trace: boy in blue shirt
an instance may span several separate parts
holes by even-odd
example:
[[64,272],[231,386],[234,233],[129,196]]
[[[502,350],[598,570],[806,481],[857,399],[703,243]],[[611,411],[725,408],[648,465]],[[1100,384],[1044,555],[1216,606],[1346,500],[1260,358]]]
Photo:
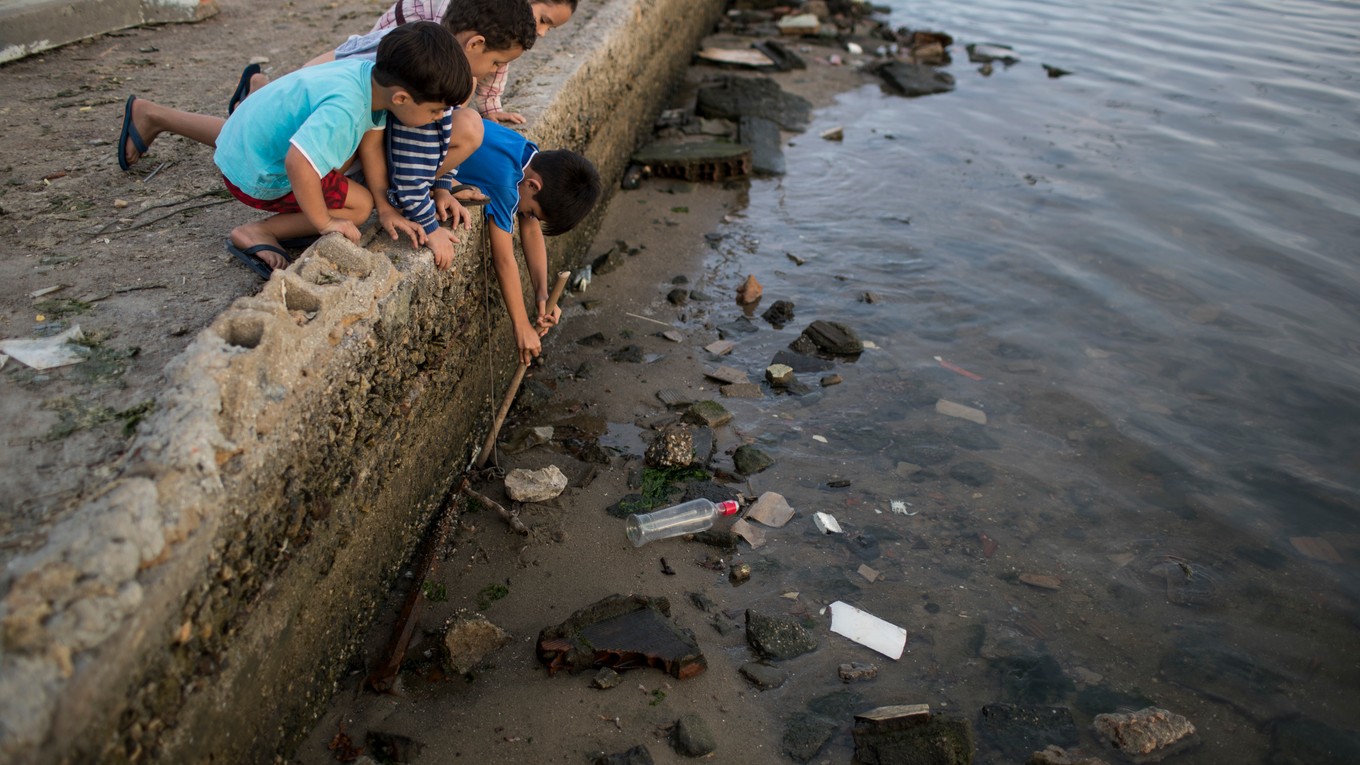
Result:
[[[527,365],[542,351],[540,338],[559,319],[560,309],[547,316],[546,309],[549,288],[545,236],[561,235],[571,230],[592,210],[602,191],[597,169],[585,157],[567,150],[542,151],[518,132],[486,119],[481,146],[457,167],[458,181],[478,187],[489,199],[485,206],[494,268],[512,323],[521,362]],[[538,319],[532,325],[528,320],[514,248],[513,235],[516,223],[535,295]]]
[[244,204],[276,214],[232,229],[227,248],[263,278],[268,278],[271,270],[287,266],[287,255],[279,240],[337,232],[356,242],[360,239],[357,226],[369,218],[375,205],[369,190],[345,177],[344,171],[364,144],[380,146],[388,111],[403,125],[422,126],[439,119],[447,109],[469,99],[473,86],[466,58],[448,30],[432,22],[419,22],[391,32],[380,43],[375,61],[343,61],[303,69],[279,79],[241,103],[228,120],[170,109],[132,96],[127,100],[118,158],[124,170],[137,161],[159,133],[169,131],[215,147],[214,159],[230,192]]

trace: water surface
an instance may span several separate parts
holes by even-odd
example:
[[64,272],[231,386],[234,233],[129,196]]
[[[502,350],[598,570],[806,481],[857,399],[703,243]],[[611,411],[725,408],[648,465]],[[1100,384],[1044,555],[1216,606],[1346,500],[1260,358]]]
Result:
[[[871,683],[849,686],[863,705],[925,702],[977,720],[982,705],[1000,702],[1067,706],[1084,732],[1094,714],[1154,703],[1191,718],[1204,742],[1178,762],[1262,762],[1300,723],[1352,727],[1360,706],[1360,578],[1360,278],[1354,261],[1360,226],[1360,84],[1354,75],[1360,7],[1343,2],[943,2],[893,3],[893,24],[953,34],[955,91],[910,101],[869,86],[837,98],[787,150],[788,175],[754,183],[748,213],[729,225],[709,268],[715,284],[755,272],[766,287],[762,311],[779,298],[796,303],[796,321],[743,338],[734,358],[758,369],[814,318],[844,322],[873,344],[858,360],[835,366],[844,383],[820,390],[816,373],[803,374],[815,393],[735,406],[742,433],[780,459],[752,485],[782,492],[804,513],[831,511],[851,533],[821,538],[809,522],[791,527],[758,552],[752,602],[794,590],[810,612],[841,598],[909,629],[908,653]],[[868,658],[865,651],[833,635],[820,672],[801,672],[784,700],[792,705],[839,689],[832,664]],[[984,74],[963,53],[970,41],[1012,45],[1021,63]],[[939,398],[986,412],[985,426],[936,413]],[[1056,591],[1026,585],[1029,573],[1058,578]],[[1024,761],[985,747],[981,762]],[[817,138],[832,126],[844,126],[843,143]],[[822,754],[848,756],[848,736]],[[856,571],[863,564],[884,576],[872,584]],[[1041,63],[1073,72],[1049,79]],[[897,499],[911,515],[890,512]]]

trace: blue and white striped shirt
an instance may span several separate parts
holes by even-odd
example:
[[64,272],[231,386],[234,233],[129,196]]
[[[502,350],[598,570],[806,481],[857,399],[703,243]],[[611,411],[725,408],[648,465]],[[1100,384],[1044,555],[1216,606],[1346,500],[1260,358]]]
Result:
[[436,189],[452,190],[456,169],[436,178],[436,173],[449,148],[452,123],[452,110],[446,110],[440,121],[419,127],[407,127],[394,118],[388,120],[385,139],[389,178],[389,202],[403,212],[404,217],[420,225],[428,235],[440,227],[431,193]]

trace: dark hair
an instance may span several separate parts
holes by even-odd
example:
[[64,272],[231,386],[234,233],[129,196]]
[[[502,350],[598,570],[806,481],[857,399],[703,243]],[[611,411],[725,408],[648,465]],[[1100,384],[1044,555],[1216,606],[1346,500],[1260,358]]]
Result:
[[417,103],[440,103],[450,106],[461,105],[471,96],[474,84],[466,55],[448,30],[436,23],[423,21],[399,26],[384,36],[378,45],[373,76],[377,83],[385,87],[398,87],[407,91]]
[[528,164],[542,179],[542,188],[535,197],[541,208],[543,233],[548,236],[562,235],[570,231],[593,209],[601,194],[601,179],[594,165],[584,156],[567,150],[538,151]]
[[536,22],[528,0],[455,0],[450,3],[441,24],[452,33],[473,32],[485,38],[487,49],[499,51],[508,50],[517,45],[526,51],[532,48],[537,38]]
[[574,15],[577,9],[578,0],[539,0],[537,1],[550,5],[569,5]]

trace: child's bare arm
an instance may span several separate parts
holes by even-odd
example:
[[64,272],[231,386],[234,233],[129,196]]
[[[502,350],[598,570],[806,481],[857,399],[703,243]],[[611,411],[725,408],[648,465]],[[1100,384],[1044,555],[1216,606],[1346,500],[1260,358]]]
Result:
[[390,204],[388,197],[389,184],[383,132],[376,130],[367,132],[361,141],[359,149],[359,157],[365,180],[373,197],[380,224],[394,240],[398,239],[401,233],[405,233],[416,247],[425,244],[426,236],[424,229],[406,218],[401,211]]
[[540,336],[528,319],[523,300],[522,289],[518,267],[515,257],[513,235],[501,229],[488,219],[485,224],[489,226],[493,264],[512,325],[521,362],[527,366],[541,351]]
[[338,231],[353,242],[357,243],[360,238],[359,230],[352,222],[332,215],[326,204],[322,189],[320,177],[302,152],[295,146],[291,145],[285,158],[285,170],[301,212],[320,235]]
[[551,315],[546,314],[546,305],[549,294],[546,243],[539,220],[531,216],[520,214],[517,221],[520,228],[520,237],[534,293],[537,311],[535,327],[540,336],[546,334],[550,327],[556,324],[560,314],[560,309],[555,309]]

